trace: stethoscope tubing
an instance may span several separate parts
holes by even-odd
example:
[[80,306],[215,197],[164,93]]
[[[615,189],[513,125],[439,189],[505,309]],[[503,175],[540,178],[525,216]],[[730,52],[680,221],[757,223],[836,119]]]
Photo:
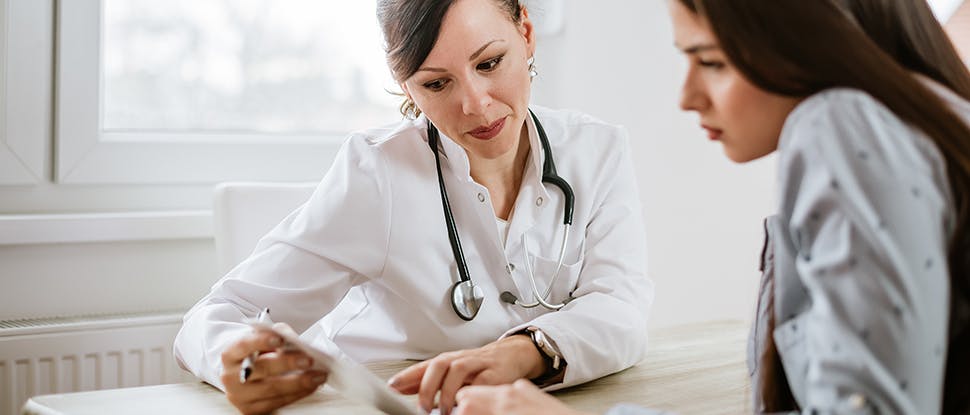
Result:
[[[525,303],[520,300],[515,300],[515,304],[525,308],[533,308],[541,305],[545,308],[556,311],[565,306],[567,302],[563,302],[558,304],[549,304],[548,298],[562,268],[564,260],[565,248],[569,238],[569,232],[572,225],[564,224],[564,235],[560,251],[557,267],[542,297],[538,295],[539,292],[532,265],[526,264],[532,287],[534,302],[530,303]],[[526,261],[529,261],[528,254],[528,249],[525,249],[525,238],[523,234],[523,244]]]
[[[544,293],[540,297],[538,287],[526,245],[525,235],[523,235],[523,250],[533,295],[534,302],[526,303],[518,299],[509,292],[503,292],[500,298],[504,301],[526,308],[533,308],[539,306],[555,311],[564,307],[569,300],[556,304],[549,303],[548,298],[563,266],[565,252],[572,223],[575,200],[573,190],[566,180],[558,176],[546,132],[534,112],[530,108],[529,112],[535,124],[545,156],[541,181],[558,187],[564,195],[563,220],[563,239],[556,269]],[[437,128],[428,120],[428,144],[434,154],[442,204],[449,240],[457,265],[460,280],[452,289],[452,305],[459,317],[467,321],[472,320],[478,311],[477,306],[468,316],[459,308],[459,302],[465,303],[461,290],[457,290],[459,285],[471,284],[467,287],[475,288],[470,276],[461,245],[456,224],[451,209],[442,173],[438,145],[440,138]]]
[[[454,220],[441,169],[440,159],[440,155],[437,148],[439,137],[437,128],[429,128],[428,141],[433,151],[436,163],[437,175],[438,177],[442,207],[445,218],[448,235],[453,254],[456,259],[459,277],[462,282],[466,282],[471,280],[459,238],[456,224]],[[430,119],[429,126],[431,126]]]
[[543,167],[542,182],[552,184],[560,189],[565,198],[564,204],[563,223],[566,225],[571,225],[573,221],[573,216],[575,199],[573,190],[567,181],[558,175],[551,149],[545,130],[535,114],[530,108],[529,112],[535,124],[545,156]]

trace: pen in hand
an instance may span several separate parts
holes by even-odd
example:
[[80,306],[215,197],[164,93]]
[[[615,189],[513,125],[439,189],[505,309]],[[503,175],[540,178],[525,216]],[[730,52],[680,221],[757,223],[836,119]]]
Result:
[[[241,384],[245,384],[253,371],[253,364],[259,353],[254,351],[253,353],[243,359],[239,375]],[[257,314],[256,321],[259,323],[268,323],[269,319],[269,308],[264,308]]]

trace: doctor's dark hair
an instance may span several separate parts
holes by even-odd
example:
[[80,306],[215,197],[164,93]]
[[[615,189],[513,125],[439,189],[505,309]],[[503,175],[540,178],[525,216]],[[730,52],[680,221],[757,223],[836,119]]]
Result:
[[[948,244],[948,263],[950,279],[950,321],[944,390],[942,394],[942,414],[970,414],[970,402],[965,389],[970,380],[970,307],[970,129],[940,97],[911,75],[911,70],[920,73],[946,86],[962,97],[970,100],[970,76],[945,33],[924,0],[678,0],[708,23],[729,61],[749,81],[762,90],[790,97],[807,97],[829,88],[844,87],[865,91],[906,122],[923,131],[939,150],[946,162],[948,180],[955,205],[956,221],[952,238]],[[798,409],[770,333],[765,338],[765,354],[760,357],[761,385],[754,385],[761,393],[765,413]],[[768,304],[768,334],[774,329],[773,297]]]
[[[377,0],[377,16],[384,36],[387,61],[393,76],[397,82],[402,82],[416,73],[435,45],[444,16],[455,0]],[[522,13],[522,6],[518,0],[493,0],[499,8],[507,13],[513,23],[520,24]],[[419,114],[419,110],[409,101],[405,101],[401,107],[402,114]]]

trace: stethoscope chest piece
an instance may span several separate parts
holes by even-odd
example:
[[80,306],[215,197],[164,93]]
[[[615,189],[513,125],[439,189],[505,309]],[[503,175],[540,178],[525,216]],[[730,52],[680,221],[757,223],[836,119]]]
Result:
[[466,321],[470,321],[476,316],[480,309],[484,298],[483,290],[478,286],[474,284],[470,279],[466,281],[459,281],[454,284],[451,291],[451,297],[453,308],[460,318]]

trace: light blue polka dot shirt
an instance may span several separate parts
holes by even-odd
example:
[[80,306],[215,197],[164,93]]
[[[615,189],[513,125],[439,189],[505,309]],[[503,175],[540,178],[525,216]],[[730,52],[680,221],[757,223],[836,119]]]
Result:
[[[748,352],[753,390],[757,390],[758,361],[766,332],[766,294],[774,291],[776,324],[773,334],[792,392],[804,414],[933,414],[940,413],[945,366],[949,313],[949,276],[947,266],[947,245],[954,228],[955,215],[943,157],[933,143],[920,131],[911,127],[867,93],[848,89],[831,89],[807,98],[788,117],[779,143],[780,213],[766,220],[765,276]],[[964,120],[970,120],[970,105],[944,88],[924,79]],[[625,405],[612,408],[608,415],[644,415],[663,412]],[[753,396],[755,410],[761,406],[759,396]]]

